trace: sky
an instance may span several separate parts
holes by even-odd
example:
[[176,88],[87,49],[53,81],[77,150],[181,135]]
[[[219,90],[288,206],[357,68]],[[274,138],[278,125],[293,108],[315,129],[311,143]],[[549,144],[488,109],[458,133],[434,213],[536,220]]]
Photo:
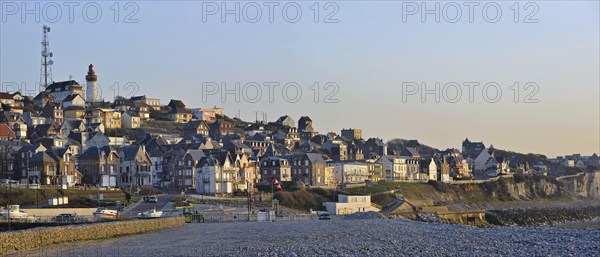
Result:
[[54,81],[73,79],[84,85],[88,64],[94,64],[103,99],[112,100],[115,96],[145,95],[162,99],[164,105],[171,99],[181,99],[190,107],[223,107],[227,115],[251,121],[265,117],[271,122],[286,114],[297,120],[304,115],[310,116],[319,132],[339,131],[343,128],[361,128],[365,137],[417,139],[422,143],[439,148],[459,147],[466,137],[502,149],[553,156],[577,153],[588,155],[600,152],[600,9],[599,1],[522,1],[471,2],[331,1],[259,2],[245,1],[184,1],[80,2],[6,1],[1,3],[0,40],[0,80],[3,91],[12,91],[17,84],[25,94],[36,94],[35,86],[40,80],[40,60],[42,25],[50,26],[50,50],[54,53],[52,71]]

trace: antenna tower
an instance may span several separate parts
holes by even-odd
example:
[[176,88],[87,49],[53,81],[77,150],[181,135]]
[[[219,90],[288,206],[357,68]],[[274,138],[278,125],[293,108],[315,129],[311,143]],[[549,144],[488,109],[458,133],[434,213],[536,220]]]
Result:
[[53,53],[49,51],[49,45],[48,34],[50,31],[50,27],[43,25],[43,38],[41,43],[42,45],[41,58],[40,85],[42,85],[44,89],[50,84],[47,83],[52,82],[52,73],[51,66],[53,65],[53,61],[50,59],[53,57]]

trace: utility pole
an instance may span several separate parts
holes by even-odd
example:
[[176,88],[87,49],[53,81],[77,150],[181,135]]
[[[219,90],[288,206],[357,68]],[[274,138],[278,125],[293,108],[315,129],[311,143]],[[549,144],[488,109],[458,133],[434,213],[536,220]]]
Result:
[[9,189],[8,204],[7,208],[8,220],[8,231],[12,230],[11,229],[11,219],[10,214],[12,202],[11,198],[12,194],[12,182],[13,181],[9,180]]
[[251,204],[251,195],[250,184],[248,178],[246,178],[247,189],[248,193],[248,221],[250,221]]
[[27,189],[31,188],[30,187],[29,182],[30,177],[29,168],[29,156],[31,152],[27,152],[26,157],[26,167],[27,183]]

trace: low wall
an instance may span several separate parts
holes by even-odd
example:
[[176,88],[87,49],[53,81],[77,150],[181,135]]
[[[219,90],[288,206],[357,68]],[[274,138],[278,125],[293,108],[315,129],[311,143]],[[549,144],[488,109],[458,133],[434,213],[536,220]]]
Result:
[[28,208],[24,209],[20,209],[24,211],[29,215],[38,216],[56,216],[60,214],[76,214],[80,216],[92,216],[96,208]]
[[39,248],[60,243],[89,240],[106,239],[120,236],[136,234],[184,225],[185,223],[183,216],[174,218],[169,218],[146,220],[140,220],[113,222],[97,223],[96,224],[53,227],[38,228],[20,231],[0,233],[0,255],[6,254],[14,252]]

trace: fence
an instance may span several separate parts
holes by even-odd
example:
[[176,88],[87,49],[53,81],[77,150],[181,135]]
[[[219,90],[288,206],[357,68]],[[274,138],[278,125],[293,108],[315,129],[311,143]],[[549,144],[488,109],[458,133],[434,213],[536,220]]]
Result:
[[[198,212],[204,216],[204,222],[207,223],[232,222],[255,222],[259,221],[258,213],[252,213],[249,215],[246,213],[235,213],[213,212]],[[303,214],[285,214],[283,215],[275,216],[274,219],[276,221],[295,221],[314,220],[318,219],[317,215]],[[268,212],[266,220],[270,220],[273,218],[268,216]]]

